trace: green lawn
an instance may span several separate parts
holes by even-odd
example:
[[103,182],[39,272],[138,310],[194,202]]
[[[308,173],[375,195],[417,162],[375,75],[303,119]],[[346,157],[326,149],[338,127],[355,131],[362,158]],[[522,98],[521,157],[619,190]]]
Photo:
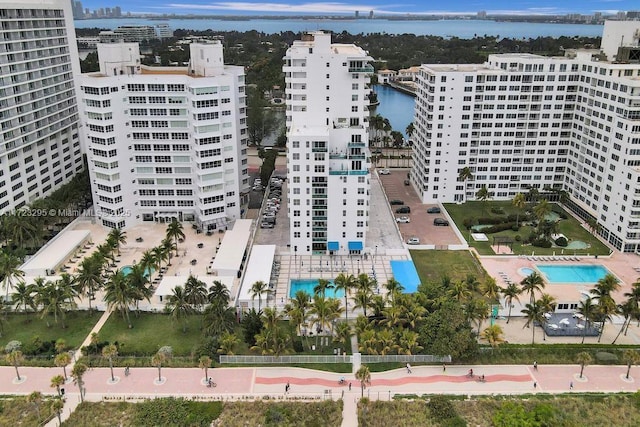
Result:
[[[66,328],[62,328],[60,323],[56,324],[54,322],[53,316],[43,319],[36,313],[8,313],[2,320],[2,332],[0,338],[0,345],[3,350],[8,341],[16,340],[23,343],[23,347],[28,343],[32,342],[34,337],[38,337],[43,342],[56,340],[62,337],[66,342],[67,346],[71,348],[78,348],[89,334],[91,330],[100,317],[101,313],[94,312],[92,316],[85,311],[75,311],[67,313],[65,322]],[[51,325],[47,326],[47,319]]]
[[[481,255],[493,255],[494,253],[490,246],[493,236],[507,236],[515,239],[517,234],[524,239],[532,231],[532,227],[527,225],[521,227],[517,232],[509,230],[487,235],[489,242],[477,242],[471,239],[469,231],[463,225],[465,219],[483,217],[491,217],[506,216],[510,214],[517,214],[518,210],[508,201],[497,201],[481,202],[472,201],[462,204],[444,204],[445,208],[471,247],[475,248]],[[564,254],[573,255],[607,255],[611,252],[608,247],[601,242],[587,230],[571,215],[567,214],[568,219],[559,221],[559,233],[564,234],[570,242],[576,240],[588,243],[590,247],[586,249],[564,249]],[[546,248],[534,247],[530,245],[524,245],[516,240],[513,245],[513,252],[516,254],[531,255],[533,251],[537,255],[559,255],[563,254],[563,249],[559,247]],[[497,215],[491,212],[491,208],[503,208],[504,215]]]
[[429,283],[439,282],[443,276],[447,276],[454,280],[461,280],[466,278],[468,274],[473,274],[481,283],[488,277],[486,272],[477,259],[468,251],[444,251],[434,250],[426,251],[412,250],[410,253],[419,276],[422,283]]
[[132,329],[128,328],[127,324],[118,312],[113,312],[99,333],[99,341],[118,342],[120,355],[127,355],[150,356],[156,353],[159,348],[165,346],[172,346],[174,356],[189,356],[202,340],[201,321],[201,316],[191,316],[187,321],[187,332],[183,333],[181,324],[174,322],[170,316],[166,314],[142,312],[138,315],[130,312]]

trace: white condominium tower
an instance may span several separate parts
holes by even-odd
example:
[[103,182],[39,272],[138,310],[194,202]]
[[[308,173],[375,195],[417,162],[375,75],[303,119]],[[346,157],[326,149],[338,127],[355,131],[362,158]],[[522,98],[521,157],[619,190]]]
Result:
[[0,213],[7,212],[27,205],[35,199],[45,197],[70,180],[83,166],[79,130],[79,119],[74,78],[80,71],[71,6],[68,0],[25,0],[20,2],[0,1]]
[[219,228],[241,216],[241,197],[249,188],[246,153],[245,94],[245,77],[243,67],[224,65],[222,44],[218,41],[200,41],[190,45],[190,65],[186,67],[141,67],[138,44],[132,43],[98,44],[100,72],[84,74],[82,80],[84,119],[87,135],[88,159],[95,208],[104,226],[125,228],[143,221],[192,221],[204,230]]
[[[601,236],[619,250],[631,253],[640,249],[640,21],[608,21],[605,26],[601,50],[567,51],[564,57],[546,57],[529,54],[492,54],[483,65],[422,65],[419,75],[414,125],[414,167],[411,174],[412,183],[425,203],[473,201],[477,191],[485,185],[494,200],[508,200],[533,188],[552,194],[551,189],[566,191],[571,197],[565,204],[583,220],[598,220]],[[462,182],[459,172],[468,167],[474,177]]]
[[287,134],[288,196],[288,212],[290,223],[290,248],[297,254],[358,254],[363,252],[369,217],[370,157],[368,146],[368,83],[374,68],[367,63],[372,60],[364,50],[352,44],[331,44],[331,34],[316,32],[305,35],[289,48],[284,59],[287,110],[286,115]]

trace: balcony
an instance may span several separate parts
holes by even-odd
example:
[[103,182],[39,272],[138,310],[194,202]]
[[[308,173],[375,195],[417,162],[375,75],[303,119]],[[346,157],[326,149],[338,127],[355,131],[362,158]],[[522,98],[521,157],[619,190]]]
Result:
[[351,73],[374,73],[374,67],[371,65],[367,64],[359,67],[349,67],[348,70]]
[[351,175],[368,175],[370,171],[366,170],[334,170],[330,169],[329,171],[329,175],[338,175],[342,176]]
[[349,142],[347,145],[348,148],[363,148],[367,145],[363,142]]

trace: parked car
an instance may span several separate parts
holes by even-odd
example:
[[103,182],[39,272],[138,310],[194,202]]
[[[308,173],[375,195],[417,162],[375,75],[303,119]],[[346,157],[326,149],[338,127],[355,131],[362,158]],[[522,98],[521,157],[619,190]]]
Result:
[[402,217],[397,217],[396,220],[399,223],[410,223],[410,217],[406,216],[400,216]]
[[386,168],[384,169],[379,170],[379,174],[382,175],[388,175],[390,174],[390,170]]
[[396,199],[390,200],[390,205],[404,205],[404,202],[402,200]]
[[427,209],[427,213],[434,214],[436,214],[441,213],[441,209],[438,207],[432,207]]
[[412,237],[407,240],[407,244],[412,245],[419,245],[420,243],[420,241],[418,237]]
[[270,222],[262,221],[264,222],[261,222],[260,228],[266,229],[270,229],[274,228],[275,224],[276,223]]
[[411,212],[410,207],[406,206],[403,206],[395,210],[396,213],[407,214]]
[[435,226],[448,226],[449,224],[449,223],[446,219],[440,218],[435,218],[433,222]]

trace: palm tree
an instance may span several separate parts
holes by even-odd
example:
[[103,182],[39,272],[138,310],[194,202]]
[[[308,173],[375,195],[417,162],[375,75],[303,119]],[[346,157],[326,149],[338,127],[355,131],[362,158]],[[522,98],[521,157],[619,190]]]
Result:
[[183,228],[183,224],[174,218],[167,226],[166,233],[166,237],[171,240],[173,240],[175,244],[176,256],[178,256],[178,241],[185,238],[185,234]]
[[480,331],[482,324],[482,322],[488,318],[490,313],[490,308],[486,301],[482,299],[475,298],[471,298],[465,305],[465,313],[469,322],[472,323],[476,323],[477,327],[477,334],[480,335]]
[[65,272],[58,281],[52,282],[46,282],[44,288],[40,289],[36,297],[36,301],[41,308],[41,318],[47,318],[47,325],[49,324],[48,315],[53,314],[54,318],[54,323],[58,323],[60,317],[62,329],[66,328],[65,321],[67,309],[75,308],[76,306],[74,299],[76,295],[72,277]]
[[419,343],[419,334],[414,331],[404,329],[401,334],[399,338],[400,345],[398,351],[399,354],[404,354],[408,355],[417,354],[424,348]]
[[23,282],[18,282],[14,287],[14,291],[11,296],[11,300],[14,306],[14,310],[18,310],[21,305],[23,308],[23,312],[27,313],[27,307],[30,307],[34,312],[36,309],[34,294],[34,289],[31,285],[27,285]]
[[525,316],[527,321],[523,327],[531,327],[532,331],[532,345],[535,344],[535,329],[536,323],[541,324],[544,322],[544,314],[541,306],[537,301],[532,304],[526,304],[522,312]]
[[447,292],[449,296],[459,302],[463,302],[468,300],[471,298],[472,294],[468,287],[466,283],[462,281],[457,281],[452,284],[451,288]]
[[638,309],[635,305],[633,300],[628,299],[623,304],[618,304],[617,308],[619,313],[624,316],[624,320],[622,325],[618,333],[612,342],[612,344],[615,344],[620,335],[627,329],[629,324],[632,320],[634,315],[638,313]]
[[268,284],[262,281],[257,281],[253,283],[250,289],[250,293],[252,300],[257,296],[259,300],[259,304],[258,311],[261,312],[261,302],[263,294],[268,294],[269,290]]
[[530,294],[530,304],[533,304],[535,300],[535,292],[540,291],[545,288],[545,283],[543,277],[537,272],[533,272],[522,280],[520,283],[521,287],[521,292]]
[[205,308],[204,313],[205,333],[217,336],[227,331],[232,331],[237,323],[237,318],[235,308],[224,305],[220,300],[215,300]]
[[18,381],[21,381],[21,379],[18,368],[23,361],[24,361],[24,357],[22,352],[19,350],[15,349],[11,351],[11,352],[7,354],[5,358],[7,363],[13,365],[15,369]]
[[359,381],[360,381],[361,389],[361,397],[365,396],[364,395],[364,389],[366,385],[371,383],[371,374],[369,368],[365,365],[361,365],[361,366],[355,374],[355,378]]
[[21,260],[14,255],[4,252],[0,252],[0,277],[2,277],[2,285],[5,290],[5,300],[9,301],[9,292],[16,280],[18,280],[24,277],[24,271],[20,270]]
[[121,313],[123,320],[127,322],[129,328],[132,328],[129,313],[129,306],[136,300],[135,290],[131,287],[127,278],[121,270],[117,270],[116,272],[110,275],[105,286],[105,292],[104,299],[110,309],[114,308],[118,309]]
[[480,289],[481,295],[488,299],[489,301],[493,302],[498,301],[501,289],[498,285],[494,277],[488,277],[485,282],[480,285]]
[[521,291],[517,284],[510,282],[506,288],[501,288],[501,292],[505,297],[505,303],[509,308],[507,320],[507,324],[509,323],[511,312],[513,306],[513,302],[514,298],[520,304],[519,296]]
[[336,291],[340,290],[344,290],[344,301],[345,317],[345,321],[348,321],[348,295],[350,290],[356,286],[356,279],[353,274],[348,274],[340,273],[334,280]]
[[352,335],[351,326],[346,322],[341,322],[336,323],[334,342],[341,344],[343,349],[349,341]]
[[102,352],[102,356],[108,358],[111,375],[111,381],[115,383],[115,379],[113,371],[113,358],[117,356],[118,354],[118,349],[116,345],[114,344],[110,344],[103,347]]
[[132,298],[136,306],[136,314],[139,314],[139,302],[146,299],[149,303],[154,293],[153,287],[149,285],[148,271],[139,263],[134,263],[126,277],[126,281],[130,290]]
[[85,394],[83,377],[87,370],[88,369],[86,365],[82,363],[75,363],[72,369],[71,375],[74,381],[74,384],[78,385],[81,401],[82,403],[84,400],[84,394]]
[[534,208],[533,211],[539,223],[541,223],[546,220],[547,215],[551,214],[552,208],[552,207],[546,199],[542,199]]
[[171,266],[172,251],[174,250],[178,251],[176,246],[172,240],[166,237],[161,241],[160,248],[161,246],[162,255],[162,259],[167,262],[167,266]]
[[71,355],[70,357],[69,353],[64,352],[64,353],[57,354],[54,360],[56,366],[58,367],[62,367],[63,369],[64,376],[65,380],[67,379],[66,366],[70,364],[71,360]]
[[300,290],[296,294],[292,300],[284,306],[284,312],[296,326],[297,334],[302,335],[302,325],[305,324],[308,316],[308,311],[310,306],[308,293]]
[[217,352],[221,354],[230,355],[234,355],[234,350],[237,345],[239,341],[237,336],[235,334],[228,331],[225,331],[220,335],[219,342],[220,347]]
[[484,329],[482,335],[485,340],[494,348],[498,346],[500,343],[504,342],[504,333],[502,328],[499,325],[495,324]]
[[208,370],[211,366],[212,362],[212,359],[208,356],[204,355],[199,358],[199,368],[204,370],[205,376],[205,381],[208,381]]
[[89,311],[91,314],[92,310],[91,302],[95,297],[95,293],[102,287],[103,261],[97,256],[91,256],[83,259],[80,263],[74,283],[75,283],[77,294],[84,295],[88,298],[89,306]]
[[[185,283],[184,288],[186,301],[198,312],[201,312],[204,305],[207,301],[207,287],[205,283],[192,275],[190,275]],[[216,283],[222,284],[218,281],[214,281],[214,287]],[[226,291],[226,286],[222,285],[224,288]]]
[[327,299],[319,295],[315,295],[309,313],[313,316],[313,320],[316,326],[316,346],[317,344],[317,337],[330,323],[331,314],[333,310],[332,306],[331,299]]
[[55,375],[55,376],[51,378],[50,388],[56,388],[58,396],[60,396],[61,392],[60,387],[65,384],[66,381],[64,377],[60,375]]
[[[155,271],[159,274],[162,263],[163,262],[167,259],[166,251],[164,250],[162,246],[158,246],[151,249],[151,257],[150,257],[155,263],[154,267]],[[143,257],[144,259],[144,255],[143,253]]]
[[55,397],[51,402],[51,408],[57,416],[58,420],[58,425],[62,425],[61,414],[64,407],[64,401],[59,395],[56,399]]
[[313,288],[314,294],[321,294],[323,298],[324,296],[326,299],[326,290],[329,289],[334,289],[335,286],[329,281],[325,279],[318,279],[318,281],[317,285]]
[[516,223],[516,227],[519,227],[519,217],[520,213],[526,206],[526,197],[521,193],[517,193],[512,200],[512,204],[517,210]]
[[589,365],[592,361],[592,359],[591,355],[587,352],[581,352],[576,355],[576,361],[581,367],[580,376],[578,377],[583,378],[583,373],[585,366]]
[[120,255],[120,251],[121,245],[126,244],[127,239],[125,230],[124,232],[119,228],[113,228],[109,233],[107,237],[107,242],[110,242],[110,245],[116,250],[118,255]]
[[228,306],[230,301],[230,296],[229,289],[220,281],[216,280],[213,283],[207,295],[207,301],[212,304],[217,301],[224,307]]
[[163,352],[158,351],[152,358],[151,361],[152,366],[154,366],[158,368],[159,375],[158,378],[158,382],[162,382],[162,378],[161,373],[162,366],[167,360],[167,355]]
[[463,182],[463,186],[464,190],[463,194],[463,198],[462,202],[466,202],[466,181],[474,179],[473,178],[473,174],[470,168],[469,167],[465,167],[459,170],[458,181]]
[[55,345],[55,349],[58,354],[63,352],[67,349],[66,340],[62,339],[64,338],[60,338],[56,340]]
[[158,265],[158,261],[156,257],[156,254],[153,249],[143,252],[142,256],[140,260],[140,265],[144,267],[145,272],[154,269],[159,272],[159,269],[155,267]]
[[486,186],[486,185],[483,184],[481,188],[475,193],[476,200],[480,201],[482,205],[482,210],[484,215],[486,212],[486,203],[490,198],[491,200],[491,195]]
[[410,122],[405,129],[405,132],[410,139],[415,131],[414,123],[412,122]]
[[625,378],[629,380],[630,370],[632,365],[637,365],[640,361],[640,354],[638,351],[630,349],[626,349],[628,350],[625,350],[622,357],[623,357],[623,361],[627,364],[627,370]]
[[534,205],[536,204],[540,196],[539,193],[538,189],[534,187],[531,187],[527,193],[526,198],[527,201]]
[[41,416],[40,408],[41,402],[42,404],[43,397],[42,393],[38,391],[34,391],[27,396],[26,401],[33,404],[36,410],[36,411],[38,422],[39,425]]
[[395,302],[397,295],[401,293],[404,288],[398,281],[392,278],[391,277],[384,285],[384,286],[387,291],[387,296],[390,297],[392,305],[396,303]]
[[598,281],[591,291],[594,300],[596,300],[599,314],[602,324],[598,340],[599,343],[603,334],[606,321],[611,319],[613,315],[618,313],[618,308],[615,303],[615,302],[611,296],[611,294],[620,288],[620,284],[618,280],[614,275],[609,273]]
[[581,301],[576,311],[577,313],[581,315],[585,321],[585,328],[583,328],[582,345],[585,339],[587,329],[589,329],[591,322],[596,318],[598,310],[591,297],[587,297],[587,298]]
[[183,328],[182,326],[183,333],[186,333],[188,316],[194,313],[194,309],[189,303],[185,292],[183,288],[179,286],[173,287],[172,294],[168,297],[167,309],[169,310],[172,317],[176,322],[183,321]]

